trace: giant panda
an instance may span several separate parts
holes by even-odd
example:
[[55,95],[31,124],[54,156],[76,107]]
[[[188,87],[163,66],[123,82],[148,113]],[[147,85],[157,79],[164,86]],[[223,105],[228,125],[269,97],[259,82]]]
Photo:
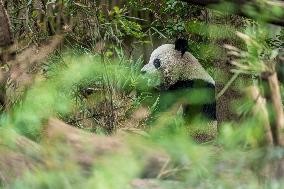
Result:
[[[175,94],[171,96],[176,99],[183,98],[189,94],[181,104],[183,117],[190,123],[196,117],[207,119],[210,123],[216,126],[217,123],[216,118],[215,84],[215,82],[212,78],[193,55],[187,51],[188,45],[188,41],[184,39],[177,39],[175,44],[165,44],[160,46],[153,51],[147,64],[141,69],[141,73],[144,74],[158,76],[160,81],[158,87],[161,94],[170,93]],[[202,99],[198,99],[198,103],[195,102],[194,98],[189,98],[192,97],[191,92]],[[169,100],[165,99],[165,101],[160,103],[165,103]]]

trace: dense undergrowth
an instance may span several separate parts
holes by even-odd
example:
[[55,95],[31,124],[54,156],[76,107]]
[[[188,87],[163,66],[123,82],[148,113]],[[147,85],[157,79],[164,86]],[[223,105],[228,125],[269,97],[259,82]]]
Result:
[[[231,16],[175,0],[165,1],[138,1],[130,0],[122,7],[116,6],[108,10],[94,2],[52,1],[41,1],[47,6],[39,7],[32,1],[5,1],[12,18],[12,27],[15,37],[26,45],[34,44],[41,51],[40,44],[48,35],[53,35],[62,28],[60,35],[64,36],[64,43],[38,67],[40,71],[24,89],[22,94],[11,107],[2,110],[0,120],[0,188],[57,188],[134,189],[169,188],[250,188],[277,189],[283,188],[283,167],[284,152],[283,147],[267,143],[267,119],[275,121],[272,104],[268,101],[266,116],[258,105],[258,101],[262,96],[266,97],[267,87],[262,73],[275,73],[276,57],[280,57],[280,50],[283,46],[283,28],[273,28],[260,20],[256,21],[235,16]],[[159,78],[142,76],[139,69],[148,61],[149,52],[162,42],[170,43],[177,37],[189,38],[190,51],[214,78],[217,84],[217,102],[231,110],[238,116],[238,120],[219,121],[218,130],[209,126],[199,119],[187,125],[178,111],[179,99],[172,95],[170,99],[162,99],[155,87],[159,85]],[[246,93],[251,86],[259,88],[256,98],[252,98],[248,95],[237,100],[229,94],[229,90]],[[159,112],[159,104],[171,103],[165,111]],[[233,99],[234,103],[222,104],[226,97]],[[26,12],[25,23],[21,16]],[[9,69],[10,64],[2,67]],[[228,112],[218,111],[222,115]],[[33,75],[30,69],[27,73]],[[15,53],[20,54],[21,49]]]
[[[13,132],[14,128],[18,133],[42,144],[41,149],[43,153],[25,152],[34,161],[50,162],[44,166],[35,167],[35,171],[25,173],[23,177],[14,181],[9,187],[18,188],[132,188],[131,184],[135,178],[145,178],[152,179],[159,185],[165,185],[165,188],[186,188],[191,187],[212,188],[281,188],[283,182],[277,179],[278,175],[271,175],[270,171],[274,172],[284,153],[283,149],[262,147],[263,129],[260,125],[261,117],[254,117],[243,122],[241,126],[237,127],[233,124],[221,125],[218,138],[208,143],[198,144],[191,137],[193,126],[184,125],[181,117],[170,110],[160,114],[154,122],[145,122],[155,105],[142,108],[141,99],[151,96],[151,92],[137,93],[137,91],[147,91],[148,82],[140,74],[141,61],[130,61],[126,58],[116,59],[102,59],[99,55],[87,53],[79,54],[73,52],[63,53],[59,61],[53,61],[44,78],[38,78],[30,89],[26,91],[22,101],[14,107],[9,114],[1,116],[1,130],[2,144],[13,147],[16,142]],[[50,117],[58,117],[75,126],[103,135],[111,134],[115,137],[120,135],[129,129],[137,128],[135,134],[123,134],[126,147],[94,159],[90,167],[82,167],[71,157],[84,156],[73,151],[69,144],[56,139],[46,144],[42,142],[49,139],[42,132],[45,125]],[[155,169],[155,162],[147,166],[146,158],[152,153],[167,160],[162,162],[162,166]],[[103,108],[107,115],[98,115],[91,113],[86,116],[82,110],[94,107],[93,112],[102,112],[98,104],[101,103],[109,105]],[[85,147],[78,147],[82,150],[91,151],[92,143],[84,143]],[[142,114],[147,108],[145,117],[135,118],[134,114]],[[93,125],[83,121],[85,119],[92,119]],[[113,120],[112,125],[108,125],[105,119]],[[197,122],[195,127],[202,128],[202,124]],[[91,90],[85,95],[83,89]],[[113,111],[113,118],[107,117]],[[78,116],[78,112],[85,116]],[[101,90],[108,88],[107,92]],[[143,129],[148,133],[143,134]]]

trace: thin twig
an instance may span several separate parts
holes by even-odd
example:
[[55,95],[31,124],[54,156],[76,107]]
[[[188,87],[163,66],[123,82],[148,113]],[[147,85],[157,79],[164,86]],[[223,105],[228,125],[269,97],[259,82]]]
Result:
[[224,87],[221,91],[217,94],[216,99],[217,100],[225,93],[232,84],[238,77],[240,74],[240,72],[236,72]]

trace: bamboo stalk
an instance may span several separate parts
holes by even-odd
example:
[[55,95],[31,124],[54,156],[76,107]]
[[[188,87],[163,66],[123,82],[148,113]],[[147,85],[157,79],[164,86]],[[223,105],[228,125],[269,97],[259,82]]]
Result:
[[259,88],[256,86],[250,86],[252,87],[248,87],[246,91],[247,91],[247,96],[252,100],[256,103],[255,104],[252,109],[252,112],[254,116],[260,116],[262,120],[263,125],[265,134],[265,144],[269,145],[269,146],[273,145],[273,137],[271,129],[270,121],[269,120],[269,115],[266,106],[266,99],[261,96]]
[[272,128],[273,132],[274,130],[275,137],[274,141],[276,145],[284,145],[284,141],[282,139],[281,132],[284,127],[284,120],[283,107],[280,90],[278,78],[276,73],[272,73],[274,74],[269,75],[267,79],[269,84],[270,94],[271,101],[275,112],[275,120],[274,124],[275,124]]

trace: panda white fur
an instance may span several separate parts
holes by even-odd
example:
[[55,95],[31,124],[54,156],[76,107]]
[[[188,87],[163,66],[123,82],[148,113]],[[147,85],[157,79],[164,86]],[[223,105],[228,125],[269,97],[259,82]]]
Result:
[[142,74],[158,75],[160,79],[160,91],[173,91],[183,89],[187,89],[187,91],[197,88],[205,88],[211,90],[208,94],[212,100],[208,102],[201,104],[197,107],[195,104],[190,102],[186,104],[183,104],[184,109],[183,111],[186,117],[190,117],[191,118],[196,116],[192,114],[201,114],[205,117],[215,122],[216,118],[215,88],[215,82],[213,79],[206,71],[195,57],[190,53],[186,51],[188,42],[184,39],[178,39],[175,44],[165,44],[159,47],[152,52],[149,62],[141,70]]

